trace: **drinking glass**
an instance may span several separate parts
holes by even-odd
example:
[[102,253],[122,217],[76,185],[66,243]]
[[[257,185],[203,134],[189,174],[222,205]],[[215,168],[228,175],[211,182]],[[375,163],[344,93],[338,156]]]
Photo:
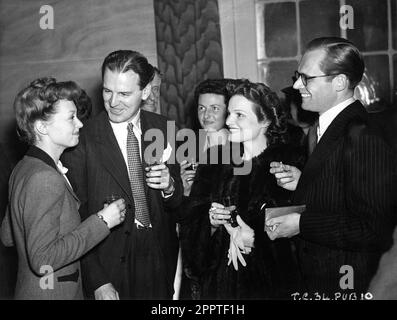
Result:
[[228,207],[233,206],[237,207],[229,213],[232,215],[228,222],[230,223],[232,227],[237,227],[238,225],[236,218],[238,214],[237,201],[236,197],[232,196],[227,196],[222,198],[222,203],[228,210]]
[[117,200],[123,198],[120,195],[116,194],[111,194],[107,196],[106,196],[104,200],[104,204],[107,204],[108,205]]

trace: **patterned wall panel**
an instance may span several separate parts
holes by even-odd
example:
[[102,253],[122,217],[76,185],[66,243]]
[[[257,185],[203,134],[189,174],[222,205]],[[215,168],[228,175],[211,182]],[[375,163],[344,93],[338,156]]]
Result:
[[164,73],[161,91],[161,108],[163,114],[176,121],[180,127],[191,127],[194,114],[193,98],[195,86],[204,79],[223,77],[222,51],[219,21],[219,13],[217,0],[154,0],[154,4],[158,62],[159,69]]

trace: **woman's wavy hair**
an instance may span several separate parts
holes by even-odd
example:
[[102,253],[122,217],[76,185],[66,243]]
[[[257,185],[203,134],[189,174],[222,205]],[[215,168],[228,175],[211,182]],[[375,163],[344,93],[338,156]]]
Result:
[[265,134],[268,141],[268,145],[285,144],[289,142],[289,136],[287,132],[287,119],[288,115],[285,109],[282,105],[276,93],[264,84],[260,83],[253,83],[247,80],[241,80],[240,84],[234,88],[232,95],[239,95],[244,97],[253,103],[255,115],[256,114],[259,122],[267,119],[270,123]]
[[17,95],[14,101],[14,108],[17,125],[17,132],[20,139],[30,145],[36,144],[38,138],[34,126],[35,122],[39,120],[48,121],[57,111],[57,102],[60,100],[68,100],[77,103],[83,98],[85,93],[74,81],[57,82],[55,78],[49,77],[44,77],[35,80],[27,87],[21,90]]

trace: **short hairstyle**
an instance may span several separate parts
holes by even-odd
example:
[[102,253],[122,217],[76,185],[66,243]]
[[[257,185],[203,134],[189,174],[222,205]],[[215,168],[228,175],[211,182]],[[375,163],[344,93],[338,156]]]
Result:
[[[230,97],[230,92],[228,89],[228,83],[229,79],[206,79],[198,84],[195,89],[194,96],[194,104],[191,109],[193,116],[193,122],[192,126],[195,131],[202,128],[199,121],[197,112],[198,106],[199,96],[203,94],[213,94],[220,95],[224,97],[224,101],[227,109],[227,105]],[[223,127],[226,127],[226,117],[225,115],[224,123]]]
[[17,95],[14,101],[14,109],[18,128],[17,131],[18,135],[22,141],[32,145],[37,141],[37,138],[34,127],[35,122],[39,120],[48,121],[57,110],[57,101],[62,100],[77,101],[82,94],[82,90],[74,81],[56,82],[56,79],[51,77],[45,77],[34,80],[28,87],[21,90]]
[[283,144],[288,143],[288,136],[286,123],[287,115],[286,111],[282,106],[277,94],[264,84],[262,83],[253,83],[247,80],[242,80],[240,84],[235,88],[232,96],[239,95],[244,97],[253,103],[254,107],[254,111],[259,121],[262,121],[266,119],[270,121],[270,123],[265,134],[268,140],[268,145]]
[[228,90],[227,86],[228,82],[228,79],[208,79],[203,81],[196,87],[195,91],[195,95],[196,107],[198,104],[199,96],[202,94],[213,94],[222,95],[224,98],[226,106],[227,104],[229,99],[230,93]]
[[129,50],[119,50],[111,53],[106,57],[102,65],[102,79],[107,68],[111,71],[116,71],[120,73],[124,73],[130,70],[138,74],[139,78],[139,85],[141,90],[145,88],[148,83],[150,83],[154,76],[155,71],[153,66],[148,62],[147,58],[140,53],[135,51]]
[[349,88],[354,89],[361,80],[365,69],[365,64],[362,55],[353,43],[343,38],[335,37],[323,37],[314,39],[308,43],[306,50],[309,51],[320,49],[324,50],[326,54],[325,54],[324,58],[320,64],[320,69],[326,74],[345,74],[349,80]]

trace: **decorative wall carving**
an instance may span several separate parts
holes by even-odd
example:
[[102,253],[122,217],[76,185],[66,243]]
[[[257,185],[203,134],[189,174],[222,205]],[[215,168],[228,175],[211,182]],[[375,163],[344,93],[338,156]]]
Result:
[[223,78],[222,48],[219,21],[219,13],[217,0],[154,0],[158,64],[159,68],[164,75],[160,94],[162,114],[175,121],[181,128],[191,127],[193,115],[196,109],[193,105],[194,88],[200,82],[208,78]]

